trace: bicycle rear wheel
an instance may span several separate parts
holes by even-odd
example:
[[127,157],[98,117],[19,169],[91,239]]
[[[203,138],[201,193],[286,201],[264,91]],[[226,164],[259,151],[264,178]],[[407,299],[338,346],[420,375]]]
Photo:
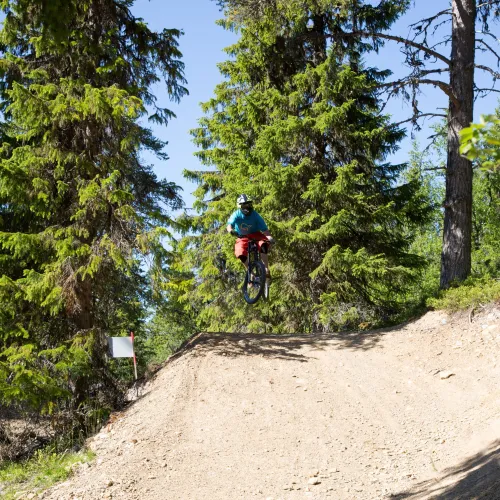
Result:
[[249,304],[253,304],[257,302],[263,293],[266,285],[266,273],[264,264],[260,261],[252,261],[249,265],[243,286],[243,293],[245,301]]

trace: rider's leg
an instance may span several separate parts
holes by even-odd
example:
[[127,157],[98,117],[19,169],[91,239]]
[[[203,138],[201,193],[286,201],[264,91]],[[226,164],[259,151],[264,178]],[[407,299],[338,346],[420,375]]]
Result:
[[[245,268],[245,273],[248,269],[248,260],[247,256],[241,256],[237,258],[241,261]],[[248,284],[249,287],[252,287],[253,285],[253,276]]]
[[247,238],[240,238],[236,240],[234,249],[235,255],[243,264],[246,270],[248,267],[248,260],[247,256],[248,240],[245,239]]

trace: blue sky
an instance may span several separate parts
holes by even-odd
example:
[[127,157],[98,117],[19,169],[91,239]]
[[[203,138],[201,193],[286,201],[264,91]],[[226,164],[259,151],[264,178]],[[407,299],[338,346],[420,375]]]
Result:
[[[215,24],[217,19],[223,18],[214,0],[186,0],[182,2],[175,0],[137,0],[132,9],[135,15],[143,18],[151,28],[158,31],[164,28],[176,28],[185,31],[179,42],[185,65],[185,74],[190,95],[183,98],[180,104],[170,103],[170,107],[178,116],[166,127],[154,127],[156,135],[169,143],[166,150],[170,158],[167,162],[148,156],[146,160],[152,163],[158,176],[175,182],[183,188],[183,197],[186,203],[186,207],[190,207],[193,201],[192,192],[196,186],[183,178],[182,173],[184,169],[198,169],[202,168],[193,154],[196,150],[188,131],[197,126],[197,121],[202,115],[199,103],[210,99],[216,85],[222,80],[216,64],[228,58],[223,49],[237,40],[237,35],[227,31]],[[390,34],[408,36],[410,24],[447,8],[450,0],[416,0],[412,9],[396,23]],[[392,69],[395,77],[405,74],[404,60],[396,43],[388,41],[378,56],[372,54],[366,61],[367,65]],[[431,86],[425,86],[423,94],[419,98],[422,111],[433,112],[442,107],[447,107],[447,98],[440,90],[436,90]],[[397,122],[408,118],[411,110],[408,105],[399,100],[393,100],[386,109]],[[494,112],[499,94],[492,94],[485,99],[476,102],[475,111],[476,120],[482,114]],[[410,133],[407,138],[401,145],[401,149],[390,159],[395,162],[402,162],[406,160],[411,144]],[[162,104],[167,104],[168,97],[163,87],[159,84],[155,92]],[[426,127],[416,137],[424,146],[430,131]],[[500,33],[498,24],[491,24],[490,28],[498,37]],[[449,47],[445,47],[440,49],[445,56],[449,56]],[[487,82],[482,72],[476,72],[476,76]]]
[[174,28],[183,30],[184,34],[179,40],[179,47],[182,53],[189,95],[184,97],[180,104],[168,103],[168,97],[163,86],[159,84],[155,92],[160,102],[176,112],[177,118],[171,121],[167,127],[153,127],[157,136],[168,141],[167,152],[170,159],[166,162],[148,156],[147,160],[154,164],[156,174],[180,185],[184,190],[182,195],[188,208],[192,205],[193,197],[189,194],[197,187],[182,177],[183,169],[196,170],[202,168],[194,154],[196,150],[189,131],[197,126],[198,119],[203,115],[199,104],[211,98],[215,87],[222,80],[216,64],[227,59],[224,48],[236,42],[238,36],[216,25],[216,20],[224,17],[213,0],[187,0],[183,2],[176,0],[137,0],[132,9],[135,15],[142,17],[152,29],[159,31],[165,28]]

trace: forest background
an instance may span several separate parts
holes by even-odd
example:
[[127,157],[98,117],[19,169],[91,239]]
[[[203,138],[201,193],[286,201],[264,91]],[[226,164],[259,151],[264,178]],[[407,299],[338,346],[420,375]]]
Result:
[[[420,57],[422,51],[403,53],[397,40],[349,36],[337,38],[339,32],[365,30],[411,38],[418,31],[428,51],[440,50],[449,57],[449,25],[441,24],[450,4],[403,1],[288,2],[287,7],[259,0],[221,2],[226,17],[215,2],[197,0],[188,8],[176,2],[112,0],[55,3],[52,10],[42,2],[2,1],[7,16],[2,29],[2,142],[0,174],[1,230],[0,403],[5,414],[50,424],[49,436],[0,434],[10,458],[20,459],[57,437],[59,448],[80,441],[122,403],[133,373],[127,360],[109,360],[105,338],[135,332],[141,376],[166,359],[184,341],[199,331],[274,333],[308,333],[371,328],[404,321],[430,307],[468,307],[500,296],[498,127],[495,117],[465,133],[463,153],[475,161],[471,229],[472,255],[469,268],[456,280],[443,286],[441,260],[447,145],[445,119],[451,97],[425,76],[445,73],[434,57]],[[223,230],[240,192],[251,195],[278,242],[272,257],[272,300],[249,307],[240,294],[242,267],[232,255],[233,238]],[[478,3],[477,29],[489,42],[476,51],[476,87],[489,90],[498,76],[497,29],[497,2]],[[473,118],[495,114],[497,94],[478,89]],[[386,107],[382,89],[394,94]],[[409,25],[429,16],[434,17],[419,27]],[[416,111],[423,120],[408,121]]]

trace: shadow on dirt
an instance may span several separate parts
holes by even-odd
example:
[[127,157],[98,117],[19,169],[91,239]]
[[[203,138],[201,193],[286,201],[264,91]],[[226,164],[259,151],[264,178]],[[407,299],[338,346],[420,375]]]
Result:
[[[292,335],[240,334],[218,333],[202,333],[193,338],[188,342],[174,355],[170,359],[181,356],[189,351],[191,355],[197,356],[204,355],[208,353],[232,357],[245,356],[261,356],[276,359],[285,359],[304,362],[314,358],[313,352],[328,349],[348,349],[365,351],[375,347],[384,335],[393,329],[384,329],[370,332],[351,332],[324,334]],[[307,348],[307,355],[302,352],[303,348]]]
[[473,499],[490,500],[500,500],[500,440],[496,440],[484,451],[468,459],[459,465],[445,470],[441,477],[421,483],[407,492],[391,495],[390,500],[403,500],[408,499],[413,500],[422,499],[447,500],[469,500]]

